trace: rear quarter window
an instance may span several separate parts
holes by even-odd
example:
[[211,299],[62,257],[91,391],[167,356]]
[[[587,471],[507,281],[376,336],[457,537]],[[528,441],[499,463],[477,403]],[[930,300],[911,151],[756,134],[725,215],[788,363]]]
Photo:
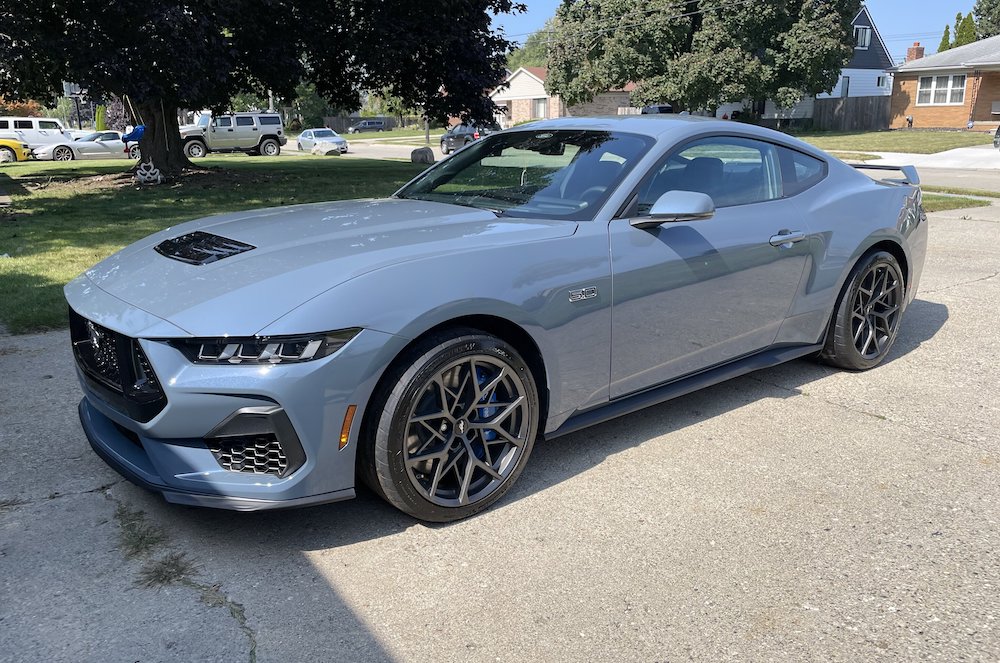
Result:
[[276,116],[262,116],[258,118],[261,125],[280,125],[281,123],[280,118]]
[[779,146],[778,148],[781,167],[783,190],[783,197],[791,197],[808,190],[823,180],[827,175],[828,167],[825,161],[795,150]]
[[33,128],[32,122],[29,120],[14,120],[14,128],[17,129],[29,129],[29,130]]
[[0,120],[0,129],[9,129],[9,121],[5,120]]

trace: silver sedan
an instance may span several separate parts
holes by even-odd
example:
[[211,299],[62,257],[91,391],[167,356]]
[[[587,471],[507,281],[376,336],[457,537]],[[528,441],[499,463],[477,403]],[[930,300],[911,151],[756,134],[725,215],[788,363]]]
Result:
[[349,145],[347,141],[333,130],[326,128],[317,128],[304,130],[297,139],[297,149],[300,151],[311,151],[314,146],[321,143],[329,143],[337,146],[342,154],[348,151]]
[[120,133],[115,131],[93,132],[76,140],[49,144],[37,148],[34,152],[36,158],[42,160],[69,161],[79,159],[105,159],[109,158],[122,159],[138,159],[140,155],[138,143],[132,143],[126,149],[126,144],[122,141]]

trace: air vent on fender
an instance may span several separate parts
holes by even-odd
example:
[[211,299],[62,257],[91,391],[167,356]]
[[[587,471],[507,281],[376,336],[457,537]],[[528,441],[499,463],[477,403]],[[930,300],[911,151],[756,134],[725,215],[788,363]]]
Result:
[[200,231],[196,231],[172,239],[166,240],[155,246],[155,250],[162,255],[186,263],[194,265],[206,265],[222,259],[255,249],[255,246],[220,236]]

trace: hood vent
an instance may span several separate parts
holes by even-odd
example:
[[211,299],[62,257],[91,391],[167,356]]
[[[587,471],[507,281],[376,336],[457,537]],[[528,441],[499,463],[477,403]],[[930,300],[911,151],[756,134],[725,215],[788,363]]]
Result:
[[200,231],[196,231],[172,239],[166,240],[155,246],[155,250],[162,255],[191,265],[206,265],[222,259],[255,249],[255,246],[220,236]]

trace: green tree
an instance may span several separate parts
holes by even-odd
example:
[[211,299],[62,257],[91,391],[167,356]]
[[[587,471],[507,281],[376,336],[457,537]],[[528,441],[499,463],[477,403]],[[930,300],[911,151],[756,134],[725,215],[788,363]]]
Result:
[[553,27],[554,19],[549,19],[541,29],[528,36],[523,45],[513,51],[507,58],[507,68],[513,72],[520,67],[530,66],[537,67],[543,67],[547,65],[548,55],[548,44]]
[[317,92],[315,84],[311,83],[300,83],[295,88],[295,95],[292,102],[293,111],[300,119],[303,129],[324,126],[324,117],[335,113],[328,102]]
[[1000,0],[977,0],[973,10],[976,20],[977,36],[982,39],[994,36],[1000,34]]
[[637,82],[632,102],[642,104],[668,100],[690,109],[711,109],[728,102],[772,98],[782,107],[791,107],[805,95],[832,89],[854,50],[852,20],[862,6],[860,0],[776,0],[766,3],[717,5],[697,0],[570,0],[558,9],[550,53],[547,86],[570,104],[588,101],[600,92]]
[[977,37],[975,20],[971,12],[963,17],[956,30],[954,46],[956,47],[966,45],[975,42]]
[[114,3],[71,0],[0,0],[0,85],[0,94],[15,99],[36,98],[50,103],[66,80],[77,83],[96,99],[113,94],[131,100],[146,128],[141,144],[142,156],[168,178],[191,166],[184,155],[178,129],[177,108],[222,108],[239,92],[268,89],[285,98],[292,98],[295,83],[306,79],[326,101],[357,107],[360,90],[386,87],[409,103],[420,104],[429,116],[461,115],[485,120],[493,117],[493,103],[482,93],[500,81],[511,43],[491,29],[492,15],[522,11],[524,6],[511,0],[424,0],[415,12],[411,0],[284,0],[211,2],[123,0]]
[[942,52],[948,50],[952,47],[951,38],[950,26],[946,25],[944,31],[941,41],[938,48],[938,52]]

